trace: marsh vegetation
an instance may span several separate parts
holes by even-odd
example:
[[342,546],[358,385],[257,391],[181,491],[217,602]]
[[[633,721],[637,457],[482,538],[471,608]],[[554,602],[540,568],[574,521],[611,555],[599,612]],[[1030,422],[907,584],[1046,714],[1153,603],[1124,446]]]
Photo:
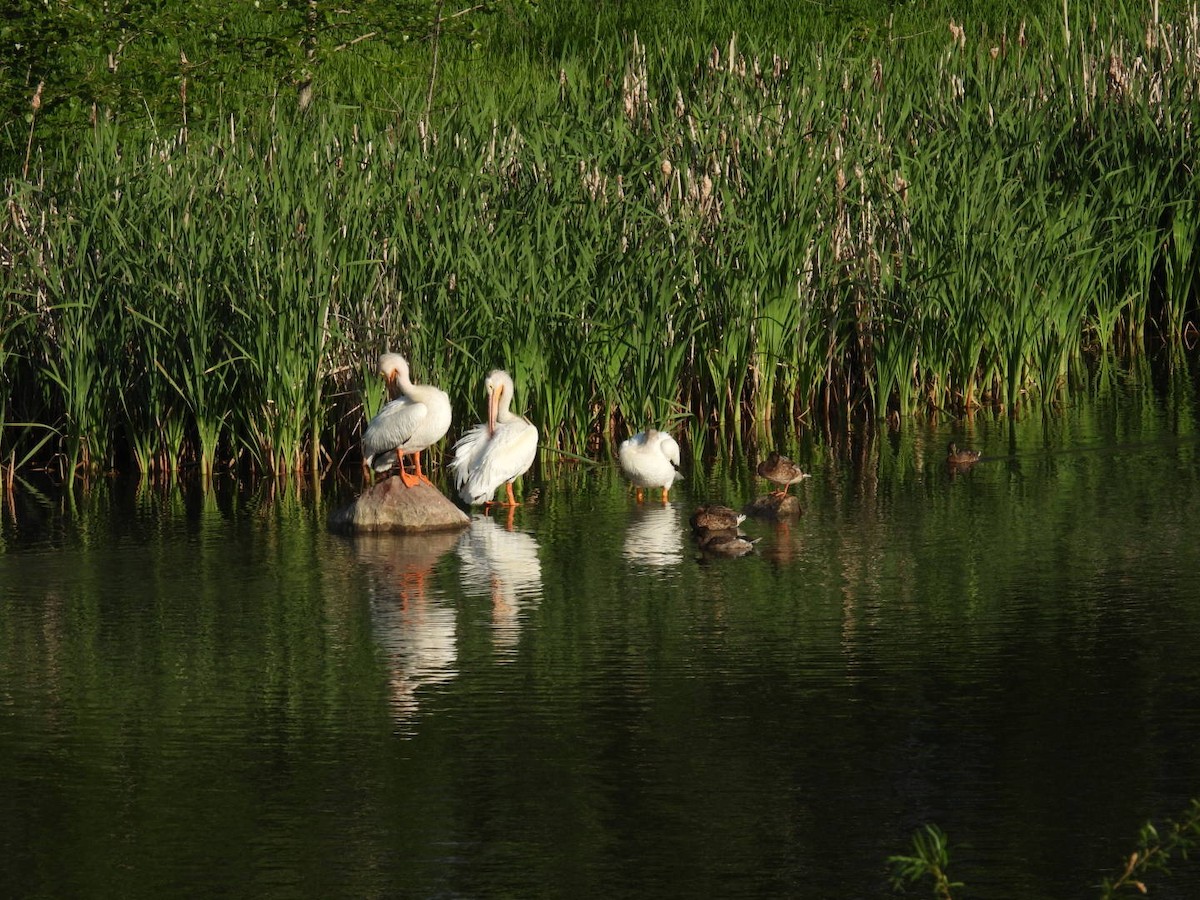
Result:
[[644,33],[614,28],[571,46],[554,14],[524,11],[522,38],[501,49],[507,18],[471,53],[451,53],[435,31],[391,68],[379,66],[375,41],[338,47],[324,67],[254,95],[206,86],[203,68],[180,70],[175,116],[96,115],[80,137],[39,127],[40,104],[3,130],[8,170],[0,232],[0,453],[9,472],[44,463],[64,473],[117,467],[150,472],[240,466],[263,472],[314,470],[353,460],[362,425],[383,399],[374,361],[385,348],[407,352],[417,377],[450,393],[458,423],[472,422],[482,372],[508,367],[546,446],[592,456],[647,424],[670,425],[692,452],[709,452],[814,424],[1020,406],[1058,397],[1096,356],[1194,341],[1200,234],[1196,117],[1200,85],[1200,23],[1193,9],[1154,9],[958,22],[937,9],[910,10],[836,38],[816,23],[805,38],[749,20],[749,35],[698,38],[663,20]]

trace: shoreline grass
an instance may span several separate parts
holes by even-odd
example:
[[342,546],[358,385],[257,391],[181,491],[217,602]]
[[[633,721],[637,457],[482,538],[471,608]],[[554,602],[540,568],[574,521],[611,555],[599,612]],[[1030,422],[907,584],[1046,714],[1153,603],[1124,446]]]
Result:
[[[1057,397],[1093,353],[1141,352],[1147,338],[1173,343],[1195,339],[1200,235],[1196,116],[1200,93],[1200,24],[1194,9],[1173,23],[1130,16],[1075,29],[1070,38],[1053,18],[977,34],[944,19],[904,40],[885,31],[852,46],[815,45],[789,54],[744,51],[737,39],[701,48],[690,42],[599,46],[589,59],[564,58],[556,75],[535,66],[477,81],[471,69],[440,75],[435,112],[425,119],[429,84],[399,84],[389,113],[317,99],[304,111],[277,98],[267,110],[237,109],[145,139],[100,118],[84,142],[34,143],[29,178],[5,179],[6,214],[0,224],[0,380],[8,401],[0,410],[0,458],[32,464],[58,458],[62,471],[247,467],[254,472],[311,471],[352,458],[365,413],[379,404],[372,363],[384,349],[408,353],[416,376],[449,392],[458,424],[472,421],[480,372],[501,365],[514,373],[525,408],[549,445],[594,457],[646,423],[673,421],[694,451],[715,452],[826,422],[1021,405]],[[11,423],[39,423],[57,435],[35,451],[42,434]]]

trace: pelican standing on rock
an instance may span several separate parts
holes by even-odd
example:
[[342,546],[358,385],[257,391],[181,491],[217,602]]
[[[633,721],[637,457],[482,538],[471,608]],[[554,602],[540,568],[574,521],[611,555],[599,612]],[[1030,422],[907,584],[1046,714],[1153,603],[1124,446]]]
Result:
[[[393,464],[390,454],[394,451],[395,461],[400,466],[400,478],[407,488],[422,482],[432,484],[421,470],[420,453],[442,438],[450,428],[452,413],[448,394],[433,386],[413,384],[410,379],[408,362],[401,354],[385,353],[380,358],[380,371],[385,378],[390,396],[393,383],[399,388],[400,396],[386,404],[370,422],[362,438],[362,450],[366,464],[377,472],[388,472]],[[415,475],[410,475],[405,471],[403,460],[409,453],[415,458]]]
[[662,488],[662,503],[667,504],[670,486],[680,474],[676,469],[680,460],[680,447],[670,434],[652,428],[636,434],[621,443],[618,449],[618,459],[623,472],[635,486],[637,502],[642,502],[644,489]]
[[488,418],[486,424],[476,425],[458,440],[454,448],[454,459],[450,464],[461,499],[469,505],[492,505],[492,497],[501,484],[506,484],[507,507],[518,506],[513,493],[512,482],[530,468],[537,451],[538,435],[536,427],[526,418],[509,410],[515,389],[511,376],[503,370],[493,370],[487,377],[485,384],[488,400]]

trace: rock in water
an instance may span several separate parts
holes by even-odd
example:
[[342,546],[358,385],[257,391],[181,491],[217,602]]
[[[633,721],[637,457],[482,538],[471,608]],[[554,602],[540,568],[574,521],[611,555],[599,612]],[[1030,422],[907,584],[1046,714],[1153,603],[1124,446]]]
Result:
[[744,512],[750,516],[779,521],[799,516],[801,512],[801,507],[798,498],[790,494],[772,493],[755,499],[744,508]]
[[469,524],[470,518],[435,488],[425,483],[406,488],[398,476],[393,476],[368,488],[350,504],[334,512],[330,518],[330,527],[337,531],[352,533],[386,531],[408,533],[461,529]]

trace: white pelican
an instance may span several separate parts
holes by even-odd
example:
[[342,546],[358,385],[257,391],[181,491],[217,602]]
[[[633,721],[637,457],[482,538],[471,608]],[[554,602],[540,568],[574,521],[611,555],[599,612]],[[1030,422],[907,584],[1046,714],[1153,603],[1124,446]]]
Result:
[[[431,483],[421,470],[420,452],[444,437],[451,423],[451,404],[447,394],[434,386],[413,384],[410,380],[408,363],[402,355],[387,352],[380,357],[380,369],[390,390],[394,380],[401,393],[398,398],[387,403],[370,422],[362,439],[362,449],[366,463],[378,472],[388,472],[393,464],[390,455],[394,450],[403,484],[409,488],[421,482]],[[403,458],[411,453],[415,460],[415,477],[405,472]]]
[[511,483],[529,468],[536,454],[538,435],[536,427],[525,417],[509,411],[514,391],[513,379],[504,370],[493,370],[484,382],[488,397],[488,419],[486,424],[476,425],[458,440],[454,448],[454,459],[450,464],[461,499],[469,505],[492,505],[492,496],[501,484],[506,484],[508,507],[516,507]]
[[618,459],[623,472],[635,486],[637,501],[643,501],[643,489],[661,487],[663,504],[668,503],[668,490],[679,474],[675,467],[679,465],[680,455],[679,445],[668,433],[651,429],[633,436],[622,442],[618,449]]

